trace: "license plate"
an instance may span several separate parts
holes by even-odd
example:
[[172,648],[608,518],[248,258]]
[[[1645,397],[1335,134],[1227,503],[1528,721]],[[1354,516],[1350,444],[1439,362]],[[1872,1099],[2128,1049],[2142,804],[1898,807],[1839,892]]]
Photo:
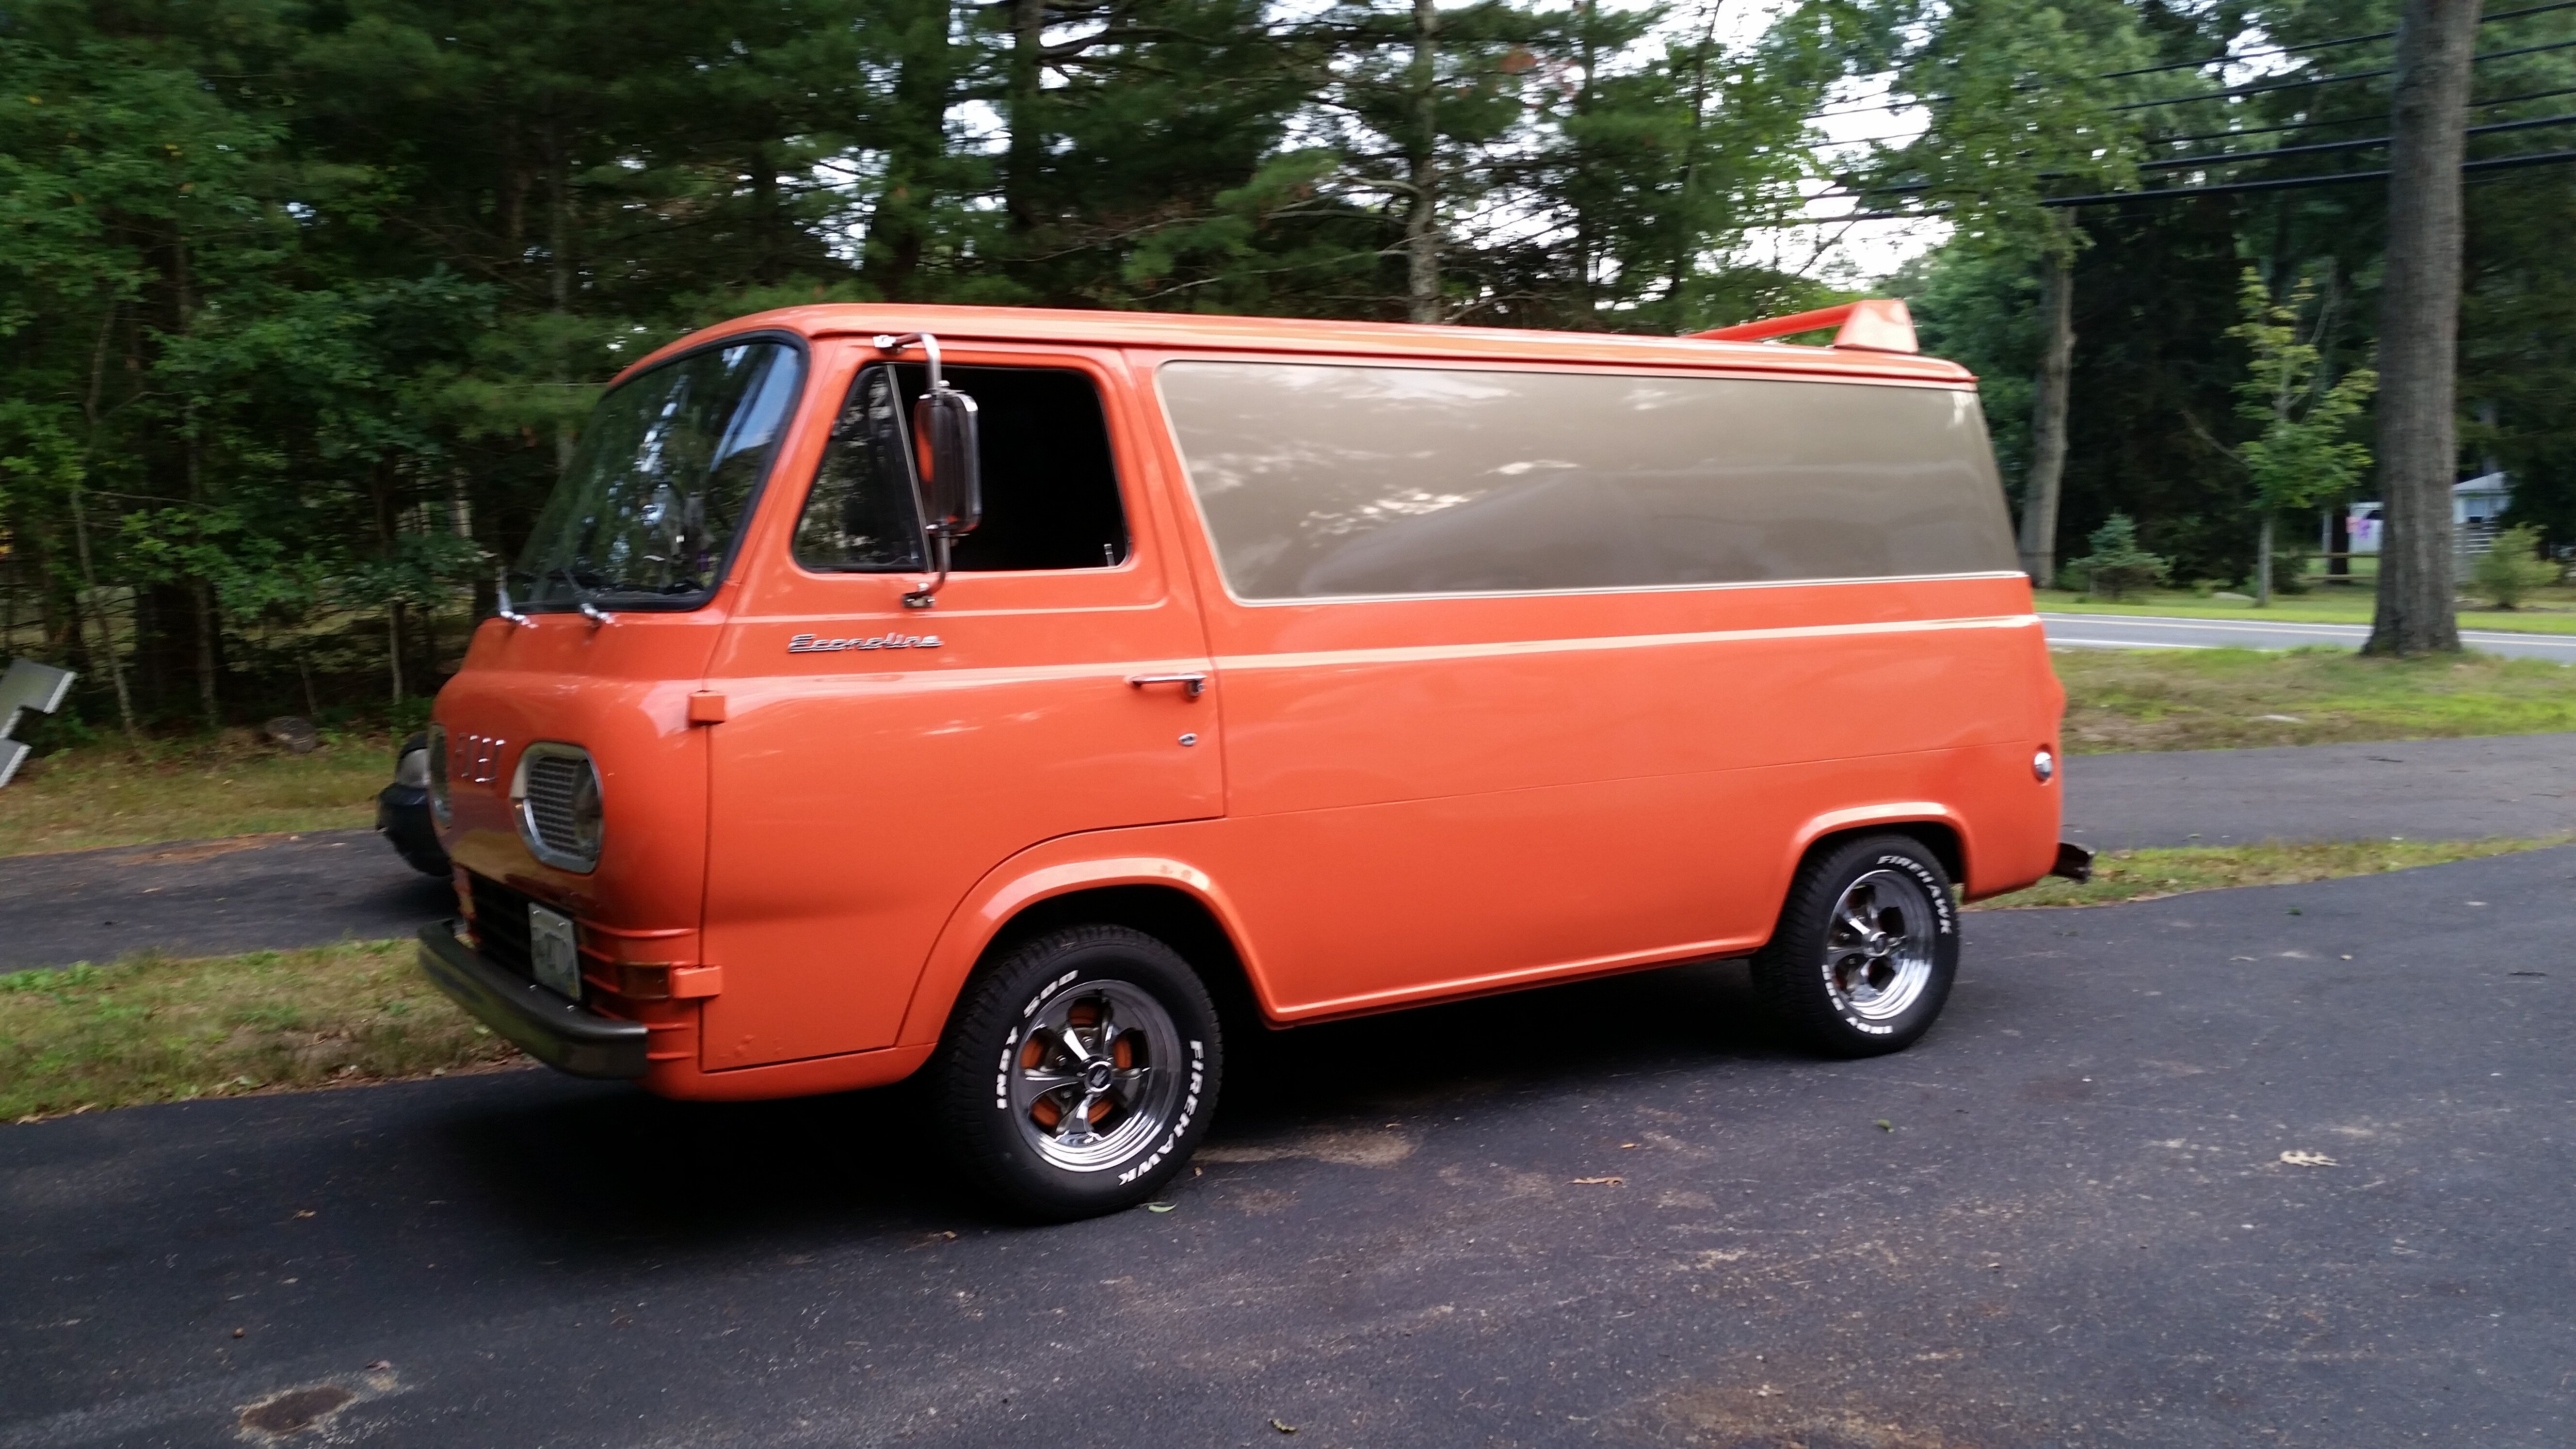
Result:
[[531,966],[534,981],[576,1002],[581,998],[576,926],[572,918],[533,903],[529,908]]

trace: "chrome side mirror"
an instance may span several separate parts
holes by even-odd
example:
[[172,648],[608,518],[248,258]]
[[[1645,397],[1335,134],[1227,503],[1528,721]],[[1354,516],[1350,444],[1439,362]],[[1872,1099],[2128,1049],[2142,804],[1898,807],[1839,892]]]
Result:
[[899,352],[909,346],[920,345],[928,360],[928,391],[916,402],[911,421],[915,483],[925,537],[933,555],[936,574],[927,586],[902,596],[907,608],[930,608],[948,576],[952,541],[971,533],[980,523],[982,506],[977,408],[973,398],[949,385],[943,374],[938,340],[932,334],[879,335],[873,340],[880,351]]

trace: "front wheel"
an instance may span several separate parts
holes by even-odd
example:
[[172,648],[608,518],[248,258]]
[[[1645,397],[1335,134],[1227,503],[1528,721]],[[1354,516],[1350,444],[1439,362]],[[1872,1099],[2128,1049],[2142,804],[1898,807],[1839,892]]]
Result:
[[1857,1057],[1900,1051],[1922,1035],[1942,1010],[1955,975],[1958,951],[1957,915],[1946,873],[1936,856],[1910,836],[1882,835],[1855,840],[1807,860],[1794,879],[1772,940],[1752,961],[1753,981],[1776,1019],[1803,1042],[1830,1056]]
[[1204,986],[1179,955],[1157,939],[1124,926],[1092,925],[1053,931],[1022,944],[969,983],[934,1066],[932,1080],[950,1150],[962,1169],[1015,1211],[1059,1221],[1114,1211],[1148,1200],[1172,1178],[1208,1129],[1220,1082],[1222,1049],[1216,1013]]

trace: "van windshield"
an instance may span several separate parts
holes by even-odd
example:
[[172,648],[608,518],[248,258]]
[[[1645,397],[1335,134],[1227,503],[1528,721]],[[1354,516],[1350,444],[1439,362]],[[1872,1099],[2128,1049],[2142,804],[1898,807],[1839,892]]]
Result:
[[721,578],[732,545],[796,404],[803,375],[802,354],[784,341],[756,340],[694,352],[638,375],[608,392],[587,422],[569,467],[539,517],[511,582],[528,609],[567,611],[587,602],[607,609],[691,608],[704,604]]

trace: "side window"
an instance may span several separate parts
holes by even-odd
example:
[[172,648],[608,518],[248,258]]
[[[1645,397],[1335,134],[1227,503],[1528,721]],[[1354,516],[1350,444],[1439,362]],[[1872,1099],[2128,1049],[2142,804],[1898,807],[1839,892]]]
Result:
[[2009,573],[2015,565],[2010,523],[1974,394],[1943,387],[1863,385],[1691,375],[1629,375],[1228,361],[1170,361],[1159,370],[1159,386],[1229,590],[1243,600],[1529,592]]
[[821,571],[917,571],[924,567],[924,543],[914,496],[901,460],[908,441],[897,383],[891,368],[875,365],[862,369],[835,424],[795,533],[793,551],[798,564]]
[[[1101,400],[1087,375],[1068,369],[950,366],[946,380],[975,398],[978,410],[984,509],[981,526],[954,547],[951,567],[958,573],[1111,567],[1126,559],[1129,542]],[[795,557],[802,566],[823,571],[917,571],[925,567],[916,505],[900,462],[911,408],[927,387],[926,367],[904,363],[863,368],[832,434],[796,532]]]

